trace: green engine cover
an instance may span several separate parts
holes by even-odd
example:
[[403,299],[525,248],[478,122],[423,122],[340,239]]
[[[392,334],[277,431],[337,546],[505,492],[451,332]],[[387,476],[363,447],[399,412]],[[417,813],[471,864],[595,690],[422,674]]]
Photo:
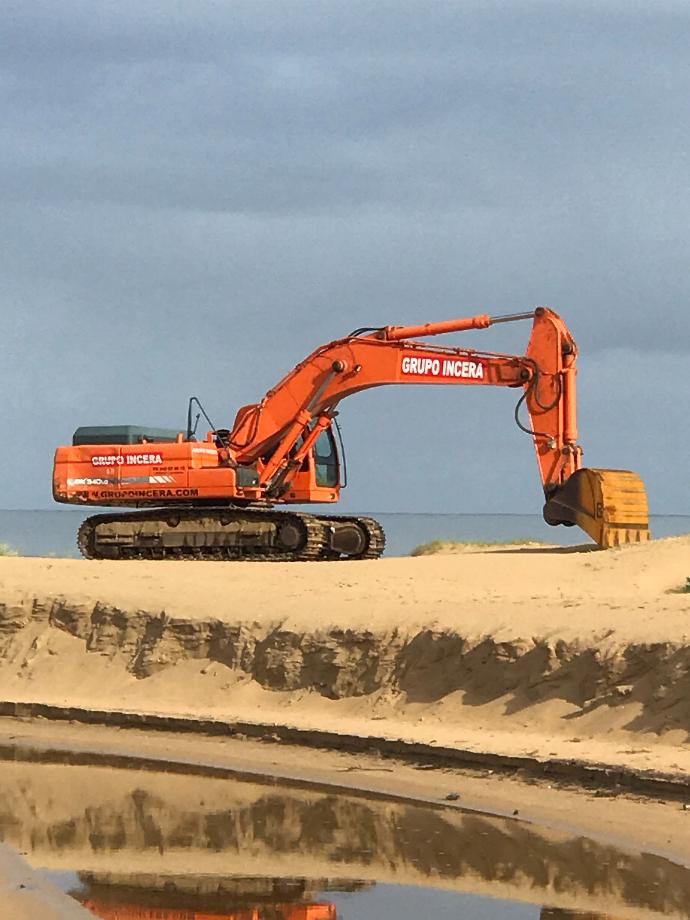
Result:
[[72,441],[73,446],[92,445],[119,445],[140,444],[145,442],[163,443],[176,441],[179,431],[174,429],[145,427],[139,426],[127,425],[123,426],[111,426],[79,427],[74,433]]

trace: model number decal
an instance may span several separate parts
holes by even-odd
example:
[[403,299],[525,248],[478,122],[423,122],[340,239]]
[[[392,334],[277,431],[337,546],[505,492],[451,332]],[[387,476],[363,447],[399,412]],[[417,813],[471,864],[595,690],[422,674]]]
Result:
[[445,358],[437,358],[405,355],[402,359],[401,366],[402,374],[428,377],[449,378],[460,378],[484,380],[484,365],[480,362],[465,359]]
[[162,458],[160,453],[143,453],[139,454],[109,455],[96,455],[91,458],[91,462],[93,466],[120,466],[162,464]]

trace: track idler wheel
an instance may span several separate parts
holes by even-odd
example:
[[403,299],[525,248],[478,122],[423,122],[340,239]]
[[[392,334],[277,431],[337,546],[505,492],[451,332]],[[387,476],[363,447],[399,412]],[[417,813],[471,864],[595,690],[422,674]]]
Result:
[[330,549],[334,552],[347,557],[359,557],[368,549],[368,535],[364,528],[354,521],[330,522],[329,527],[330,534],[329,539]]

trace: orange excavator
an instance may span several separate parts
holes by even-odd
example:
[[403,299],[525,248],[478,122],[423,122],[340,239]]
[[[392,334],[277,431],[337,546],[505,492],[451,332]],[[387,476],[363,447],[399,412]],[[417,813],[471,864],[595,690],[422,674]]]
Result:
[[[367,517],[312,514],[275,508],[288,504],[337,503],[345,481],[336,439],[338,406],[343,399],[368,388],[394,384],[508,387],[522,391],[515,410],[515,422],[533,440],[545,498],[543,516],[550,525],[580,526],[602,548],[650,539],[644,483],[633,471],[584,468],[578,438],[576,404],[576,344],[564,321],[552,310],[541,307],[531,312],[491,317],[486,315],[422,325],[357,329],[348,336],[320,347],[295,367],[257,403],[239,409],[232,429],[215,428],[197,398],[190,399],[186,431],[124,427],[77,428],[71,445],[56,449],[52,492],[57,502],[144,509],[101,514],[88,518],[79,530],[78,546],[86,558],[170,558],[294,560],[378,558],[386,539],[379,523]],[[533,322],[525,355],[511,355],[418,341],[429,337],[524,320]],[[211,429],[204,440],[197,440],[195,430],[202,413]]]

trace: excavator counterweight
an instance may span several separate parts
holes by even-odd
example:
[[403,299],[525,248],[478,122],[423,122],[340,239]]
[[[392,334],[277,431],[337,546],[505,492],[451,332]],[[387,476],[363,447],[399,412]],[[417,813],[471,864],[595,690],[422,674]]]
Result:
[[[276,505],[335,504],[344,486],[335,434],[337,410],[344,399],[369,388],[390,385],[496,386],[514,389],[521,393],[514,413],[516,424],[532,439],[545,498],[544,519],[551,525],[580,526],[602,549],[649,539],[647,500],[642,480],[633,472],[584,468],[578,439],[576,385],[577,345],[563,320],[549,308],[540,307],[530,312],[493,317],[486,314],[435,323],[364,328],[314,350],[256,403],[240,408],[231,429],[211,427],[204,441],[197,441],[192,423],[192,404],[203,410],[195,396],[191,399],[186,433],[129,426],[77,429],[72,445],[56,449],[52,491],[57,502],[144,510],[119,511],[88,518],[79,531],[78,546],[87,558],[263,559],[268,560],[373,559],[382,554],[386,540],[381,525],[369,518],[277,510]],[[526,320],[533,322],[525,355],[503,354],[417,340]]]

